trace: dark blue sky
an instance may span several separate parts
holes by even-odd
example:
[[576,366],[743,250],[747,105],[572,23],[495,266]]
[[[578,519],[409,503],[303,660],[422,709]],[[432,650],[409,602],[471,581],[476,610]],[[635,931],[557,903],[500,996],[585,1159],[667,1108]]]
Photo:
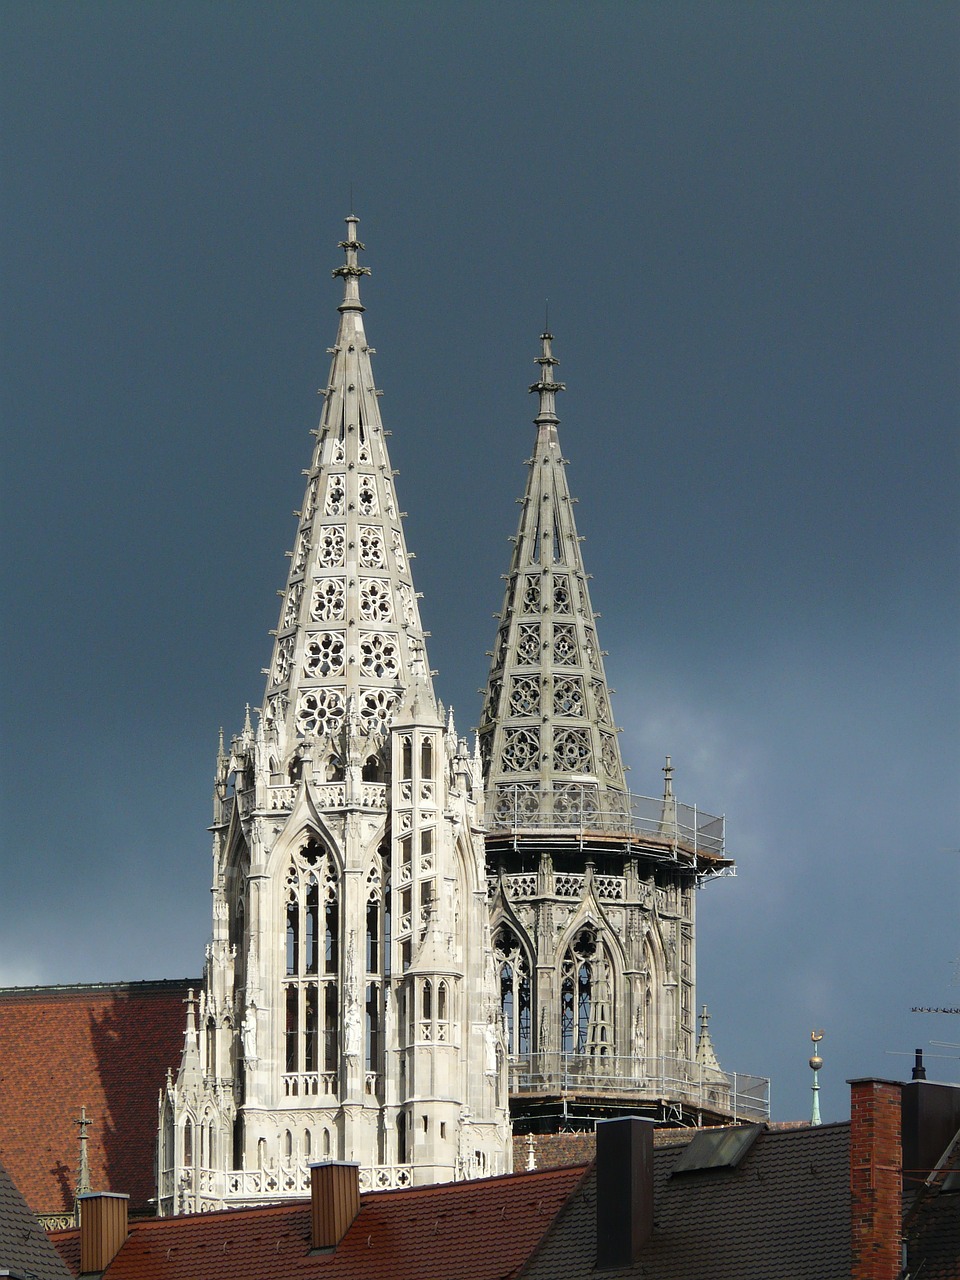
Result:
[[[911,1004],[960,1005],[958,749],[958,164],[960,12],[954,4],[732,3],[322,5],[35,3],[5,8],[0,89],[4,467],[3,874],[0,983],[87,981],[199,973],[209,925],[209,801],[217,730],[238,731],[245,702],[258,703],[302,484],[336,325],[334,268],[352,188],[372,276],[363,286],[375,365],[440,692],[465,730],[475,723],[533,430],[530,385],[546,297],[563,381],[561,430],[633,790],[656,795],[669,751],[680,798],[725,815],[739,875],[700,894],[699,986],[723,1066],[772,1076],[775,1117],[809,1112],[809,1029],[824,1027],[823,1113],[847,1114],[846,1076],[906,1074],[914,1046],[960,1039],[960,1019],[910,1014]],[[957,1049],[932,1046],[931,1075],[958,1079]]]

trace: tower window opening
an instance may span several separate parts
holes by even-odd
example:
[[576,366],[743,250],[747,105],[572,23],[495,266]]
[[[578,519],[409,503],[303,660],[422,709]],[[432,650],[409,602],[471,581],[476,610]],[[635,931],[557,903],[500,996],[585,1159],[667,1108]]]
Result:
[[307,985],[305,989],[304,1030],[304,1072],[316,1072],[319,1066],[318,1059],[318,996],[316,984],[312,983]]
[[561,1047],[564,1053],[604,1056],[612,1052],[612,984],[610,962],[593,928],[584,928],[576,935],[567,951],[561,966]]
[[500,998],[507,1052],[513,1055],[531,1053],[531,988],[529,959],[516,933],[508,925],[504,924],[497,929],[494,939],[494,955],[500,978]]
[[319,888],[315,880],[312,880],[307,891],[305,906],[305,971],[309,974],[316,974],[318,966],[318,926],[319,904]]
[[423,984],[422,991],[422,1017],[424,1021],[428,1021],[432,1020],[432,986],[430,980],[426,979]]
[[423,738],[421,745],[421,753],[420,770],[422,779],[429,780],[433,778],[433,746],[432,739],[428,738]]
[[296,975],[299,970],[299,905],[296,900],[288,902],[287,909],[286,952],[286,971],[288,976]]
[[288,986],[286,990],[286,1022],[285,1039],[286,1056],[286,1072],[295,1072],[298,1068],[299,1016],[299,989],[295,986]]
[[217,1054],[216,1050],[217,1046],[216,1026],[215,1022],[211,1017],[206,1024],[206,1073],[209,1077],[216,1078],[218,1073]]
[[339,936],[339,911],[337,902],[328,902],[325,914],[325,973],[330,974],[336,974],[338,970]]
[[367,903],[366,918],[366,969],[368,973],[378,973],[380,964],[380,905],[378,901],[374,900]]
[[369,983],[366,988],[366,1043],[365,1064],[367,1072],[378,1072],[380,1064],[380,988],[377,983]]
[[404,735],[401,739],[401,776],[402,780],[412,780],[412,743],[411,739],[408,735]]
[[325,1025],[324,1038],[325,1042],[324,1057],[324,1070],[329,1073],[337,1071],[339,1058],[339,1021],[338,994],[336,984],[328,982],[325,986],[324,1002],[325,1006]]

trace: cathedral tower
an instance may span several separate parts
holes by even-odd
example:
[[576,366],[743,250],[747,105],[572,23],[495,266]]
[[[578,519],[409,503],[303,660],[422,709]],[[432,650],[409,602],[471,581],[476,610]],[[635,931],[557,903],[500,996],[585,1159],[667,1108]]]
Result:
[[326,1158],[359,1161],[364,1185],[386,1188],[509,1170],[506,1065],[485,901],[484,852],[479,820],[482,784],[476,762],[435,698],[364,327],[356,217],[347,220],[339,328],[286,583],[262,705],[217,759],[213,833],[213,939],[208,946],[203,989],[189,1005],[182,1064],[160,1097],[159,1202],[163,1214],[283,1199],[309,1192],[309,1161]]
[[598,1115],[643,1111],[662,1119],[729,1115],[733,1109],[728,1082],[711,1053],[706,1065],[698,1060],[695,1038],[695,889],[703,879],[733,866],[724,854],[723,821],[679,803],[672,792],[672,769],[667,758],[663,796],[653,800],[629,795],[559,440],[555,397],[565,386],[555,380],[551,333],[541,335],[535,442],[492,660],[480,726],[494,955],[510,1064],[511,1108],[518,1130],[592,1122]]

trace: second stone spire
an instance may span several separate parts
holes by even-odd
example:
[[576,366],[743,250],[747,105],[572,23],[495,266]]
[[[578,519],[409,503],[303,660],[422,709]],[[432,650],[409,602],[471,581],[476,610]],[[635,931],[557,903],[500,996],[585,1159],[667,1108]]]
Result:
[[581,553],[557,430],[556,393],[565,389],[553,376],[552,334],[541,334],[540,379],[529,388],[538,394],[537,433],[486,692],[480,734],[487,798],[487,823],[529,826],[621,825],[628,817],[627,788]]

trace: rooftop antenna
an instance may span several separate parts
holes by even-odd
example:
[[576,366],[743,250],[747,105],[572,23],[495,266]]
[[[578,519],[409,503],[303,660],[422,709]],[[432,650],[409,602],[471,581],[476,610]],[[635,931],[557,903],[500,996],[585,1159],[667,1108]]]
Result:
[[820,1089],[818,1075],[819,1070],[823,1064],[823,1060],[818,1051],[818,1046],[823,1037],[823,1030],[817,1031],[811,1031],[810,1037],[814,1047],[814,1051],[809,1060],[809,1065],[813,1073],[811,1125],[818,1126],[822,1123],[820,1111],[819,1096]]

